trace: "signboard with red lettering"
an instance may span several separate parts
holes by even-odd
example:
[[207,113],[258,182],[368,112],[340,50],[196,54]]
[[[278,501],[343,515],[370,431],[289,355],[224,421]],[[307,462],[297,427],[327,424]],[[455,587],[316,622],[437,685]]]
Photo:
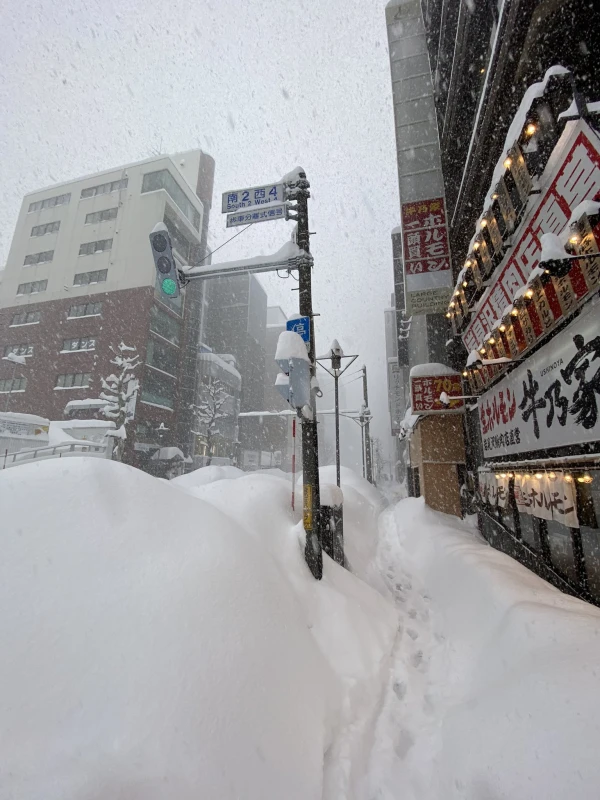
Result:
[[480,398],[478,411],[485,458],[540,450],[598,441],[600,437],[600,327],[597,307],[590,307],[542,348],[531,356]]
[[452,275],[444,199],[440,197],[426,200],[402,204],[402,228],[407,314],[445,313],[452,291]]
[[462,336],[467,352],[478,348],[512,301],[517,290],[523,286],[538,263],[541,252],[540,236],[544,233],[560,233],[566,226],[575,207],[585,200],[594,197],[600,189],[600,152],[593,134],[585,122],[581,121],[572,127],[568,126],[557,149],[562,151],[558,163],[552,158],[549,163],[550,175],[543,176],[541,200],[532,210],[521,226],[515,244],[496,273],[491,284],[474,310],[472,320]]
[[[452,397],[462,398],[463,394],[461,376],[457,373],[444,375],[420,376],[410,376],[412,413],[416,415],[425,414],[454,412],[464,410],[464,399],[451,400]],[[441,393],[446,393],[450,399],[450,405],[446,406],[440,400]]]

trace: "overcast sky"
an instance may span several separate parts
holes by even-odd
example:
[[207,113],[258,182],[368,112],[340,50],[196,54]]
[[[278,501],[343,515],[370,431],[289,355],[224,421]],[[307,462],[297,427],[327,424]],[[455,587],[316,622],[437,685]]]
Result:
[[[146,158],[157,152],[169,153],[200,147],[216,159],[216,174],[210,243],[213,248],[228,238],[219,202],[222,191],[272,181],[301,164],[311,182],[310,223],[315,264],[313,283],[318,352],[325,351],[335,336],[346,352],[359,352],[368,369],[375,433],[389,443],[383,313],[393,289],[390,232],[399,219],[391,92],[383,0],[127,0],[92,2],[5,0],[0,29],[0,153],[0,264],[5,262],[22,195],[43,186]],[[256,225],[220,252],[218,261],[273,252],[289,239],[293,222]],[[262,276],[271,304],[280,304],[288,314],[297,311],[297,292],[290,292],[292,281]],[[354,405],[359,396],[349,393]]]

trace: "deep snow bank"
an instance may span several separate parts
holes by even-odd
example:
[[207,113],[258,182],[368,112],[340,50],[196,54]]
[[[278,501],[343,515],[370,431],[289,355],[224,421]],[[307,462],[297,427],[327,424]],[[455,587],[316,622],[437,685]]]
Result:
[[398,557],[411,564],[430,595],[436,635],[443,644],[433,668],[435,689],[430,691],[438,708],[441,731],[438,756],[432,753],[432,769],[437,787],[436,800],[494,798],[562,800],[567,797],[598,798],[600,782],[600,762],[596,756],[600,745],[600,695],[598,688],[600,653],[600,610],[558,591],[510,558],[488,546],[481,538],[454,518],[432,512],[420,500],[408,499],[396,505],[395,520],[400,542]]
[[0,632],[4,655],[0,661],[0,796],[54,800],[126,796],[132,800],[158,798],[353,798],[362,777],[364,741],[378,704],[396,629],[396,614],[379,594],[326,558],[323,582],[313,581],[302,559],[300,528],[289,510],[289,482],[275,475],[241,475],[188,476],[176,486],[111,461],[81,458],[30,464],[0,473],[1,542],[0,546]]

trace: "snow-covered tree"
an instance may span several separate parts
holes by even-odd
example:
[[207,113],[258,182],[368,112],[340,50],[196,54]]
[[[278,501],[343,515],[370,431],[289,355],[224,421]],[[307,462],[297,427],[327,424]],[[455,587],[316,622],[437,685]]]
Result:
[[128,346],[121,342],[116,349],[112,345],[110,348],[114,355],[110,363],[116,367],[116,371],[105,378],[101,378],[102,390],[100,398],[107,402],[102,411],[104,416],[115,423],[116,430],[111,434],[115,440],[113,452],[114,460],[121,461],[125,447],[126,433],[126,425],[134,416],[136,396],[139,389],[139,380],[135,378],[134,371],[140,363],[136,348]]
[[218,422],[231,415],[223,409],[230,397],[225,385],[218,379],[212,378],[208,383],[203,385],[203,395],[198,405],[193,405],[199,430],[192,433],[203,437],[206,443],[208,456],[207,465],[212,461],[215,439],[220,435]]

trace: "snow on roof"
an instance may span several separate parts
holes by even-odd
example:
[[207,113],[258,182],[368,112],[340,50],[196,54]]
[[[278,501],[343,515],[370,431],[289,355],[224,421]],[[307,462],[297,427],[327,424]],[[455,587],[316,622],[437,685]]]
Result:
[[444,364],[443,363],[432,363],[426,363],[413,366],[410,370],[410,377],[427,376],[434,376],[456,374],[456,370]]
[[558,120],[565,118],[571,118],[578,117],[579,113],[575,99],[573,99],[571,103],[567,109],[558,115]]
[[52,421],[52,425],[59,428],[69,430],[69,429],[84,428],[114,428],[115,424],[113,421],[92,419],[73,419],[71,420]]
[[23,413],[2,411],[4,412],[0,412],[0,424],[2,421],[13,422],[18,422],[30,424],[47,426],[50,424],[50,420],[36,415]]
[[481,356],[477,350],[472,350],[469,354],[469,355],[466,362],[466,366],[468,367],[472,365],[474,363],[481,360]]
[[172,460],[176,458],[178,459],[185,460],[184,454],[179,448],[175,447],[163,447],[158,450],[152,455],[151,460]]
[[280,333],[278,340],[275,356],[275,361],[286,360],[296,358],[309,362],[310,361],[305,344],[300,335],[293,331],[286,331]]
[[267,265],[272,266],[280,264],[282,269],[288,268],[288,260],[307,256],[306,252],[293,242],[289,241],[284,244],[276,253],[269,255],[261,255],[245,259],[240,259],[233,261],[183,269],[185,275],[192,276],[214,271],[219,270],[225,272],[233,270],[238,271],[248,268],[256,267],[260,265]]
[[600,113],[600,101],[596,101],[587,104],[587,109],[589,113]]
[[391,232],[391,235],[401,234],[402,232],[402,227],[403,226],[399,225],[393,228]]
[[565,230],[569,230],[570,225],[576,222],[585,214],[588,216],[596,215],[600,213],[600,201],[593,199],[588,199],[580,203],[572,210],[570,218]]
[[70,400],[65,407],[65,412],[76,409],[99,409],[105,407],[108,401],[98,398],[95,399],[80,399]]
[[221,368],[241,380],[241,375],[237,369],[230,363],[222,357],[214,353],[200,353],[198,356],[199,360],[218,364]]

